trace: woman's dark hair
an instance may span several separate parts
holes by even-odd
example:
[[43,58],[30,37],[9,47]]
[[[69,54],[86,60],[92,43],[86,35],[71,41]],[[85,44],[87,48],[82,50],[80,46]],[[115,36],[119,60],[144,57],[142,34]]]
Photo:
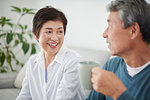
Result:
[[61,21],[63,23],[64,33],[65,35],[66,32],[67,20],[64,13],[57,9],[50,6],[46,6],[46,7],[39,10],[38,11],[35,15],[33,19],[33,29],[32,30],[34,34],[35,34],[37,38],[39,38],[39,34],[40,30],[45,22],[50,21]]

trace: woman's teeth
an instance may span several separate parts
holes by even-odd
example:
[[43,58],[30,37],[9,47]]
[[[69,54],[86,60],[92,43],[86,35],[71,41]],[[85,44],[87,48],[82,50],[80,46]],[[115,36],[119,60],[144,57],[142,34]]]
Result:
[[54,44],[48,44],[51,46],[56,46],[57,44],[58,43]]

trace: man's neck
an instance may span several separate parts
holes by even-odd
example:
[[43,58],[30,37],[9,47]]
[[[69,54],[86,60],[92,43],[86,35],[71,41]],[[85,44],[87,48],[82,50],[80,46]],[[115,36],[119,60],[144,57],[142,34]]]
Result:
[[149,61],[150,61],[150,46],[143,46],[138,48],[137,48],[132,51],[132,52],[127,55],[122,56],[123,60],[124,59],[126,63],[127,64],[132,67],[135,68],[139,67],[145,64]]

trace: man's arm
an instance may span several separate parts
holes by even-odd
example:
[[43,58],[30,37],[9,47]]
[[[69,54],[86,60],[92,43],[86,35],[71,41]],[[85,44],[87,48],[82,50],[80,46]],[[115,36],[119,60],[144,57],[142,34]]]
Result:
[[92,75],[91,82],[92,80],[94,90],[105,95],[106,96],[112,97],[114,100],[117,100],[118,97],[122,95],[121,94],[125,92],[126,90],[126,88],[119,78],[112,72],[103,70],[104,69],[98,68],[93,68],[92,71]]
[[90,93],[90,94],[86,100],[105,100],[105,96],[100,93],[99,93],[94,90],[93,89]]

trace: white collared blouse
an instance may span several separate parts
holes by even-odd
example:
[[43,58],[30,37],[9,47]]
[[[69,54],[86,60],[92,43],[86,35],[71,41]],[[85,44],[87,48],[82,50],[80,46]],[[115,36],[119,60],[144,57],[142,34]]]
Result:
[[57,54],[53,62],[48,66],[47,71],[47,81],[46,83],[45,76],[45,65],[44,60],[43,51],[31,57],[30,58],[28,62],[26,71],[26,75],[24,79],[22,88],[20,93],[16,100],[84,100],[85,98],[84,93],[82,89],[79,81],[78,72],[78,67],[77,67],[81,59],[80,55],[79,55],[74,51],[62,46],[62,47]]

